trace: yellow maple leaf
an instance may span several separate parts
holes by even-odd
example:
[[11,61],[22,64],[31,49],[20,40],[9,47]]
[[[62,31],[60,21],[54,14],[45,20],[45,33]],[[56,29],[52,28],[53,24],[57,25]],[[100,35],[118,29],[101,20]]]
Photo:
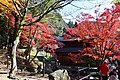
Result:
[[[0,0],[0,14],[3,14],[7,12],[8,13],[13,12],[13,11],[17,13],[17,11],[15,6],[13,2],[13,0]],[[19,4],[19,0],[14,0],[15,3]],[[21,8],[17,6],[18,10],[19,9]]]

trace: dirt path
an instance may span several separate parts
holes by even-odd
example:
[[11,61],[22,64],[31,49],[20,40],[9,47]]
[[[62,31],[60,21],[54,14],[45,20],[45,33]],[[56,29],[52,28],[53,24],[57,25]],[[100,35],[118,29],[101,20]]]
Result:
[[38,74],[27,72],[23,71],[25,72],[18,72],[16,75],[16,79],[10,79],[8,78],[9,72],[9,68],[8,70],[6,65],[0,63],[0,80],[49,80],[48,77],[48,76],[46,73],[44,77],[43,78],[43,74]]
[[37,74],[33,73],[35,74],[28,72],[23,71],[25,72],[21,72],[17,73],[15,77],[17,78],[15,79],[9,79],[8,77],[9,73],[9,69],[7,67],[6,63],[7,59],[5,55],[6,51],[1,49],[0,50],[0,80],[49,80],[48,77],[47,73],[43,78],[42,75],[43,74]]
[[8,76],[9,71],[6,69],[7,70],[3,69],[0,69],[0,80],[49,80],[48,77],[47,73],[43,78],[42,75],[43,74],[35,74],[27,72],[23,72],[19,73],[16,74],[16,79],[9,79]]

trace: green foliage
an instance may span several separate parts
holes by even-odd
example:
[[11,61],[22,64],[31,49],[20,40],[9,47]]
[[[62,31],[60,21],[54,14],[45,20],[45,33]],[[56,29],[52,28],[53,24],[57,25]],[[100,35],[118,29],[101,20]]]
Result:
[[74,27],[74,25],[72,21],[69,21],[67,24],[69,28],[70,28]]
[[111,2],[120,4],[120,0],[114,0]]
[[64,31],[65,27],[67,27],[67,25],[64,20],[63,20],[61,15],[56,11],[53,11],[51,12],[45,16],[44,17],[41,21],[41,22],[46,23],[48,24],[51,29],[52,29],[54,33],[52,33],[56,36],[60,36],[64,33],[63,29]]
[[[58,4],[57,5],[56,0],[42,0],[38,1],[30,0],[29,3],[29,7],[30,5],[29,9],[29,13],[33,14],[33,16],[44,14],[49,8],[49,7],[54,8],[56,7],[52,5],[56,3],[57,6]],[[53,10],[54,10],[54,9],[53,8]]]

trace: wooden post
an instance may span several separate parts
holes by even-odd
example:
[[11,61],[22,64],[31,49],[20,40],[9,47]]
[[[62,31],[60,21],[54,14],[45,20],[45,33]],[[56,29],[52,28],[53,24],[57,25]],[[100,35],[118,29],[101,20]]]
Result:
[[[88,74],[90,75],[90,68],[90,64],[88,64]],[[88,79],[90,80],[90,76],[89,75]]]
[[43,58],[43,78],[45,74],[45,58]]

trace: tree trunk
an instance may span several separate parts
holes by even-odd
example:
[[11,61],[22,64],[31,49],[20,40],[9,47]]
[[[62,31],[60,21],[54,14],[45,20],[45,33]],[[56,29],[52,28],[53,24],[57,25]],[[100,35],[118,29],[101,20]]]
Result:
[[20,39],[21,32],[19,32],[17,37],[16,38],[12,47],[11,56],[10,54],[11,62],[11,68],[9,73],[9,77],[11,77],[15,76],[15,72],[17,71],[17,65],[16,54],[17,46],[19,42],[19,37]]

